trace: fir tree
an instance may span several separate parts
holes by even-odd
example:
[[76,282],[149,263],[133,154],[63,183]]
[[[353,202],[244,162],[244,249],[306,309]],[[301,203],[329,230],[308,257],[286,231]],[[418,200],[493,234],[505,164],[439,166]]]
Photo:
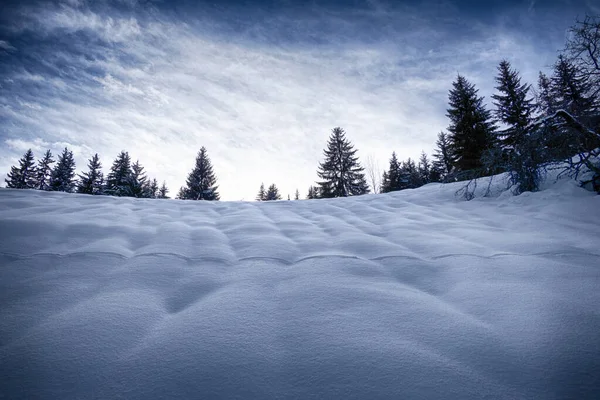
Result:
[[76,188],[75,175],[75,163],[72,151],[65,147],[62,153],[59,157],[56,165],[52,171],[50,186],[50,190],[55,191],[59,191],[71,193]]
[[169,197],[167,195],[169,191],[166,185],[166,181],[165,183],[164,181],[158,192],[158,194],[157,198],[162,199],[168,199]]
[[77,187],[78,194],[79,193],[89,194],[94,195],[98,195],[103,193],[103,183],[104,179],[103,174],[101,170],[102,166],[97,153],[88,161],[88,172],[85,172],[79,175],[79,181]]
[[259,191],[256,197],[256,201],[265,201],[266,199],[266,191],[264,185],[264,183],[261,183],[259,190]]
[[393,152],[389,162],[389,169],[383,173],[381,188],[381,193],[386,193],[399,190],[401,189],[401,177],[400,164],[398,160],[395,152]]
[[219,200],[220,196],[217,190],[216,179],[211,162],[208,156],[205,147],[202,147],[197,155],[195,167],[189,174],[186,182],[186,186],[180,194],[179,198],[183,199],[198,200]]
[[521,79],[517,71],[513,69],[508,61],[502,60],[498,67],[498,75],[496,78],[498,93],[491,96],[496,107],[495,114],[498,120],[502,122],[507,128],[499,132],[500,141],[502,146],[507,149],[513,149],[521,143],[527,133],[527,127],[532,121],[532,115],[535,107],[532,99],[527,96],[530,88],[528,84],[521,84]]
[[454,158],[452,154],[451,143],[449,138],[444,132],[440,132],[437,139],[436,144],[437,148],[435,150],[433,155],[434,159],[433,164],[433,168],[443,181],[452,171],[452,166],[454,162]]
[[278,189],[275,184],[271,184],[268,188],[266,193],[265,200],[266,201],[281,200],[282,198],[280,194]]
[[419,161],[418,167],[418,171],[421,182],[424,184],[431,182],[431,164],[427,155],[423,150],[422,152]]
[[300,194],[298,189],[296,189],[294,197],[294,200],[299,200],[300,198]]
[[120,153],[114,161],[106,180],[105,193],[114,196],[132,196],[130,189],[129,180],[131,173],[131,160],[128,152],[122,151]]
[[146,175],[144,171],[144,167],[140,164],[139,160],[135,160],[137,161],[131,165],[131,172],[129,175],[127,180],[129,196],[139,198],[146,198],[151,197],[147,186],[147,179]]
[[324,181],[318,182],[320,190],[320,196],[325,198],[336,197],[342,197],[365,194],[369,192],[369,188],[362,168],[359,163],[356,154],[357,151],[345,136],[345,131],[341,128],[337,127],[332,130],[327,147],[324,151],[325,161],[319,164],[318,175]]
[[41,160],[38,161],[37,171],[36,178],[36,189],[41,190],[50,190],[50,184],[52,168],[51,164],[55,162],[52,155],[51,151],[48,149]]
[[482,154],[493,146],[493,137],[494,127],[491,121],[491,115],[482,102],[484,98],[478,96],[478,90],[462,76],[458,75],[457,79],[453,83],[453,88],[449,92],[449,107],[446,111],[451,123],[448,128],[450,135],[451,148],[454,159],[454,164],[459,172],[477,170],[482,167]]
[[36,189],[36,170],[34,158],[32,150],[29,148],[19,161],[19,166],[12,166],[5,180],[7,188],[24,189]]

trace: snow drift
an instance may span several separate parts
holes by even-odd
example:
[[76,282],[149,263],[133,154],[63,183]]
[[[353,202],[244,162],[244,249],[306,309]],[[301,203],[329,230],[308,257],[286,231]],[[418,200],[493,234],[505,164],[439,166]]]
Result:
[[20,190],[0,189],[0,397],[63,399],[119,398],[136,399],[167,398],[345,398],[369,399],[594,398],[600,391],[600,197],[578,188],[571,180],[562,180],[537,193],[460,201],[453,195],[459,186],[431,184],[416,190],[346,199],[260,203],[141,200]]

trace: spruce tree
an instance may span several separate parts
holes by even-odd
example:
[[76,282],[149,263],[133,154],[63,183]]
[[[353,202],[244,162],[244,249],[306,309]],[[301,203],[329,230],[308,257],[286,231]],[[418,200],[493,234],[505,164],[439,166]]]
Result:
[[320,191],[320,196],[325,198],[338,197],[342,197],[365,194],[370,191],[361,166],[356,155],[357,151],[347,138],[346,140],[344,129],[337,127],[332,130],[327,147],[324,151],[325,161],[319,164],[318,175],[323,180],[318,183]]
[[75,163],[72,151],[65,147],[61,155],[59,155],[57,163],[52,171],[50,185],[50,190],[55,191],[60,191],[69,193],[73,192],[76,186],[75,177]]
[[266,199],[266,191],[264,185],[264,183],[261,183],[259,190],[259,191],[256,197],[256,201],[265,201]]
[[24,189],[36,189],[36,170],[34,158],[32,150],[29,148],[19,161],[19,166],[12,166],[5,180],[7,188]]
[[197,155],[195,167],[189,174],[186,182],[186,186],[180,193],[179,198],[183,199],[198,200],[219,200],[220,196],[217,190],[216,179],[211,162],[208,156],[205,147],[202,147]]
[[88,172],[84,172],[79,175],[79,181],[77,185],[77,192],[85,194],[98,195],[103,194],[103,188],[104,178],[101,170],[102,166],[97,153],[88,161]]
[[431,182],[431,164],[427,155],[423,150],[422,152],[419,161],[418,167],[417,167],[420,179],[423,185]]
[[401,189],[401,177],[400,164],[398,160],[395,152],[393,152],[389,162],[389,169],[383,173],[381,188],[381,193],[386,193],[399,190]]
[[434,159],[433,164],[433,168],[443,181],[452,171],[454,160],[452,153],[451,144],[449,137],[444,132],[440,132],[437,139],[436,144],[437,147],[434,151],[433,157]]
[[131,172],[129,175],[127,180],[129,196],[139,198],[146,198],[151,197],[147,186],[147,179],[146,175],[144,171],[144,167],[140,164],[139,160],[135,160],[137,161],[131,165]]
[[282,198],[280,194],[278,189],[275,184],[271,184],[268,188],[266,193],[265,200],[266,201],[281,200]]
[[48,149],[41,160],[38,161],[37,171],[36,176],[36,189],[41,190],[50,190],[50,184],[52,168],[51,164],[55,162],[52,155],[51,151]]
[[122,197],[131,196],[129,181],[131,173],[131,160],[128,152],[121,151],[114,161],[106,180],[105,193],[109,195]]
[[168,199],[169,197],[167,195],[169,191],[166,185],[166,182],[163,182],[158,192],[158,197],[156,198],[163,199]]
[[451,120],[448,129],[450,137],[450,146],[454,160],[454,165],[459,172],[479,170],[482,166],[482,154],[493,146],[493,135],[495,127],[491,121],[491,115],[482,102],[484,98],[478,96],[478,91],[464,76],[459,75],[453,83],[453,88],[449,92],[449,107],[447,111],[447,117]]
[[496,78],[498,93],[491,96],[494,101],[496,118],[507,127],[503,130],[499,131],[499,136],[502,147],[506,149],[513,149],[521,143],[527,133],[527,128],[532,121],[532,115],[535,107],[533,99],[529,98],[530,85],[522,84],[518,72],[511,68],[509,61],[503,60],[498,67],[498,75]]

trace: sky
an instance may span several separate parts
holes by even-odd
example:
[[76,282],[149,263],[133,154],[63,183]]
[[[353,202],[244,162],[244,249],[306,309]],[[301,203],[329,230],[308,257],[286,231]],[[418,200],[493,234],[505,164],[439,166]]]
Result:
[[344,127],[363,165],[370,160],[383,171],[393,150],[400,159],[418,158],[422,150],[431,155],[438,132],[449,126],[445,114],[448,92],[458,73],[473,82],[488,102],[494,92],[496,68],[501,59],[508,59],[528,83],[535,83],[539,70],[548,71],[577,18],[600,13],[593,1],[377,1],[189,1],[114,0],[4,1],[0,16],[0,178],[3,184],[6,174],[29,147],[38,158],[49,148],[56,155],[66,146],[74,152],[78,173],[86,169],[87,159],[98,152],[106,174],[118,153],[123,149],[144,166],[150,178],[166,181],[173,197],[193,167],[198,150],[205,145],[214,167],[222,200],[253,200],[261,183],[275,183],[286,198],[298,189],[302,198],[318,178],[316,172],[332,128]]

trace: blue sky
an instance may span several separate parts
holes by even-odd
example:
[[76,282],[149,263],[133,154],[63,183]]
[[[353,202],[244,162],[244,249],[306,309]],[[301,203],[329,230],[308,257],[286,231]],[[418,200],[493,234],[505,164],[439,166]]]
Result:
[[8,1],[0,13],[0,175],[2,182],[10,168],[28,147],[39,157],[48,147],[56,154],[66,145],[74,151],[80,172],[90,157],[98,151],[106,172],[117,153],[125,149],[145,166],[149,176],[166,181],[173,195],[184,182],[200,147],[206,146],[218,176],[222,200],[253,200],[261,182],[277,184],[284,196],[298,188],[303,196],[317,178],[316,169],[332,127],[343,126],[364,162],[369,157],[384,168],[393,149],[402,159],[432,152],[437,133],[448,125],[445,115],[447,93],[457,73],[467,76],[487,99],[494,91],[495,66],[506,57],[529,83],[535,83],[538,71],[549,69],[577,17],[600,13],[593,1],[324,1],[215,2],[130,0],[110,1],[65,0],[48,2]]

